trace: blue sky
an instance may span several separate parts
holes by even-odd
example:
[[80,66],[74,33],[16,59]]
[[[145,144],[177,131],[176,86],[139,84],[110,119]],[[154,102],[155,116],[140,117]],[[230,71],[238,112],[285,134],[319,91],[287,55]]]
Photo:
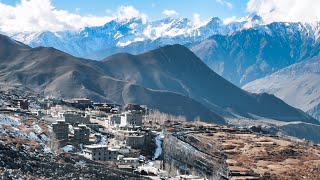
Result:
[[133,18],[140,18],[146,21],[162,19],[167,16],[178,18],[189,18],[195,26],[213,17],[218,17],[224,21],[224,23],[229,23],[238,18],[254,13],[260,15],[265,23],[278,22],[313,22],[320,21],[320,1],[310,0],[213,0],[0,0],[0,33],[10,34],[20,32],[31,32],[75,30],[90,26],[100,26],[114,19],[121,21]]
[[[194,13],[200,14],[203,19],[207,19],[211,17],[219,17],[223,19],[229,17],[233,16],[240,17],[249,14],[245,11],[246,7],[247,0],[51,0],[54,7],[60,10],[65,10],[83,15],[89,15],[102,16],[111,13],[116,10],[119,6],[128,5],[132,6],[143,13],[147,14],[150,20],[160,19],[166,16],[161,13],[166,9],[175,11],[179,14],[175,17],[186,17],[192,19]],[[20,2],[20,0],[3,0],[1,2],[7,4],[14,5]],[[232,7],[229,6],[232,4]]]

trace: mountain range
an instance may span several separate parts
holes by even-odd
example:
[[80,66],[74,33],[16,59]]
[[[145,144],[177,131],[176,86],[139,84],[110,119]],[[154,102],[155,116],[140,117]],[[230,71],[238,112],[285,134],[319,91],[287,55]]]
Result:
[[[49,47],[55,47],[55,48],[79,57],[94,59],[100,60],[117,52],[127,52],[139,54],[155,48],[160,45],[177,44],[184,44],[192,42],[200,41],[215,34],[228,34],[240,29],[253,26],[260,20],[258,16],[254,14],[253,15],[240,19],[232,23],[224,24],[223,21],[216,17],[212,18],[207,21],[197,25],[188,19],[186,18],[177,19],[173,18],[169,18],[153,21],[143,21],[145,20],[135,18],[127,20],[120,20],[116,19],[106,23],[105,25],[96,27],[88,27],[80,29],[76,31],[70,31],[52,32],[48,31],[44,32],[25,32],[10,34],[12,38],[27,44],[32,47],[44,46]],[[144,46],[143,44],[149,44]]]
[[239,31],[226,35],[215,35],[202,41],[194,43],[188,46],[194,53],[198,56],[213,70],[231,82],[239,86],[241,86],[259,78],[261,78],[297,62],[307,60],[319,54],[320,50],[319,45],[320,23],[311,24],[303,23],[283,23],[279,22],[266,25],[262,25]]
[[1,36],[0,41],[0,81],[9,84],[19,84],[44,94],[67,98],[78,97],[88,97],[96,101],[108,101],[120,104],[144,104],[151,108],[177,115],[184,115],[190,120],[198,116],[203,120],[223,124],[227,118],[242,118],[256,119],[263,118],[289,122],[294,121],[300,121],[317,124],[318,121],[299,110],[291,107],[274,96],[266,94],[251,94],[230,83],[214,72],[186,47],[179,45],[171,45],[160,47],[148,52],[138,55],[122,53],[111,56],[101,61],[95,61],[75,57],[53,48],[45,47],[32,48],[5,36]]
[[[133,19],[122,21],[116,19],[98,27],[88,27],[75,31],[49,32],[23,32],[9,35],[13,40],[6,37],[11,44],[2,52],[6,58],[10,51],[10,59],[2,63],[1,78],[4,82],[24,85],[48,95],[67,97],[88,97],[94,100],[114,102],[120,104],[135,103],[144,104],[167,113],[178,115],[184,115],[190,120],[199,115],[204,120],[210,120],[218,123],[235,122],[229,119],[266,120],[268,125],[269,119],[280,121],[300,121],[304,122],[284,125],[283,129],[290,134],[301,135],[297,128],[305,126],[305,132],[311,131],[316,132],[314,125],[302,123],[318,123],[314,118],[319,119],[319,72],[320,22],[300,23],[276,22],[266,25],[258,14],[253,14],[228,23],[224,22],[218,18],[212,18],[205,22],[196,25],[191,21],[185,18],[180,19],[170,18],[154,21],[143,21],[139,19]],[[301,109],[313,117],[307,115],[295,108]],[[252,93],[241,90],[237,87],[242,87]],[[304,133],[303,137],[312,137]],[[313,140],[318,141],[317,136]],[[292,108],[286,104],[296,107]],[[88,59],[100,60],[94,61]]]
[[212,69],[227,80],[240,87],[254,80],[264,77],[273,73],[292,64],[309,59],[319,54],[320,23],[295,23],[277,22],[269,24],[264,24],[262,18],[256,14],[252,14],[229,23],[225,23],[217,17],[212,18],[205,22],[196,25],[191,21],[186,18],[177,19],[173,18],[169,18],[153,21],[144,21],[140,19],[133,19],[122,21],[116,19],[98,27],[88,27],[75,31],[49,32],[34,32],[30,33],[26,32],[10,34],[12,38],[22,42],[32,47],[37,47],[42,46],[55,48],[78,57],[100,60],[108,56],[118,53],[123,53],[140,54],[164,45],[177,44],[185,45],[192,51]]

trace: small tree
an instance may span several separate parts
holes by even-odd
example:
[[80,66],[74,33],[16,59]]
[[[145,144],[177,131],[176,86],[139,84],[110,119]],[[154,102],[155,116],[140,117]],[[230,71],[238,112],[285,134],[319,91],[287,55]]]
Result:
[[161,111],[156,110],[152,110],[148,115],[147,119],[162,127],[168,122],[186,122],[186,118],[185,117],[180,115],[181,116],[175,116],[170,114],[159,112]]
[[198,116],[194,118],[195,126],[196,124],[197,129],[199,129],[200,121],[200,117]]

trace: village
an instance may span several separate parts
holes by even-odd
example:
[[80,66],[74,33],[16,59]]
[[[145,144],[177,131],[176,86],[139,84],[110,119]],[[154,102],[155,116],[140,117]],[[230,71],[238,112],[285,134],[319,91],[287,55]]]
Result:
[[[275,178],[281,179],[302,178],[313,179],[319,170],[320,147],[310,142],[290,137],[281,136],[256,126],[248,127],[238,127],[230,125],[219,125],[202,122],[197,118],[192,121],[187,121],[184,117],[170,115],[151,109],[144,105],[138,105],[128,104],[124,106],[110,103],[100,103],[94,102],[87,98],[64,99],[52,97],[43,97],[23,91],[12,90],[8,91],[0,91],[0,145],[12,148],[0,149],[0,156],[8,159],[0,158],[0,175],[10,174],[8,177],[20,173],[11,169],[29,168],[23,165],[25,161],[21,160],[21,166],[14,165],[10,166],[11,162],[17,162],[16,157],[9,157],[1,155],[1,152],[16,150],[23,157],[26,153],[51,163],[57,163],[57,169],[62,165],[74,164],[70,170],[60,171],[59,177],[69,173],[70,177],[77,177],[76,173],[68,172],[72,170],[83,173],[83,168],[102,168],[94,179],[107,176],[137,179],[193,179],[197,180],[206,179],[248,179]],[[42,177],[46,171],[49,177],[48,166],[32,176]],[[296,169],[296,173],[284,172],[285,168]],[[89,180],[91,171],[84,175]],[[19,177],[25,177],[22,172]],[[11,168],[8,170],[2,167]]]
[[[27,95],[20,92],[2,92],[0,113],[15,114],[31,116],[48,125],[48,134],[37,135],[40,137],[47,136],[47,145],[53,154],[57,154],[62,152],[80,155],[89,160],[99,162],[107,165],[111,165],[122,170],[148,176],[150,175],[165,178],[169,175],[163,168],[162,155],[162,142],[164,135],[161,126],[164,122],[161,112],[155,112],[142,105],[135,105],[129,104],[123,107],[120,105],[109,103],[96,103],[87,98],[75,98],[66,100],[53,97],[49,97],[43,98],[38,95]],[[172,123],[179,124],[184,118],[171,116]]]

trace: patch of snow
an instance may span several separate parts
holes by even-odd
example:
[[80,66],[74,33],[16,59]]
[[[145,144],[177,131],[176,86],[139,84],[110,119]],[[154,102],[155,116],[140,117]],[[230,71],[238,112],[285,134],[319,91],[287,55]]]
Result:
[[159,133],[156,137],[155,139],[156,141],[156,146],[157,146],[156,150],[154,154],[154,159],[157,159],[162,153],[162,141],[164,137],[163,133]]
[[70,145],[67,145],[61,148],[64,152],[70,152],[74,150],[74,146]]
[[36,141],[41,142],[41,141],[37,135],[33,132],[30,132],[28,136],[28,140],[29,139]]
[[105,135],[101,135],[101,138],[99,143],[97,144],[106,145],[107,145],[108,141],[107,140],[107,136]]
[[[51,125],[47,125],[48,129],[49,132],[53,132],[52,126]],[[70,130],[70,129],[69,128],[69,130]]]
[[42,140],[47,141],[49,140],[48,136],[44,134],[41,134],[40,136]]
[[38,134],[39,134],[43,132],[39,125],[34,123],[33,122],[33,127],[35,132]]
[[4,124],[15,125],[20,125],[21,123],[20,124],[19,119],[12,117],[1,115],[0,116],[0,124]]
[[43,148],[43,152],[46,154],[51,154],[52,152],[52,151],[48,146],[44,145]]
[[8,135],[5,129],[4,130],[0,124],[0,134],[3,135]]
[[127,46],[128,45],[132,43],[131,41],[126,41],[128,42],[118,42],[116,46],[121,47]]
[[68,128],[69,128],[69,132],[72,134],[74,134],[74,130],[72,125],[69,125]]
[[81,161],[75,163],[78,165],[85,165],[86,163],[87,162],[83,160],[79,160]]

